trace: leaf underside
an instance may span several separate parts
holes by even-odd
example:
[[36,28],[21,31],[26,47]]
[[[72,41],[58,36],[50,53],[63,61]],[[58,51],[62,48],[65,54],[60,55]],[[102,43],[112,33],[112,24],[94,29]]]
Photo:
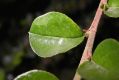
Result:
[[50,57],[59,53],[63,53],[67,51],[76,46],[82,42],[84,38],[84,36],[79,38],[63,38],[57,37],[43,36],[35,34],[29,33],[30,37],[29,36],[30,42],[31,47],[32,45],[32,50],[37,54],[42,57]]
[[107,16],[115,18],[118,18],[119,16],[119,0],[108,0],[108,2],[105,6],[104,12]]
[[117,18],[119,17],[119,7],[109,7],[108,9],[104,11],[105,14],[110,17]]

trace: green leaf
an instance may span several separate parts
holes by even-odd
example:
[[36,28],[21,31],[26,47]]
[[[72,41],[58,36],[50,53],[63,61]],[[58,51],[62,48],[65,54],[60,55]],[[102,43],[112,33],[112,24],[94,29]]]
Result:
[[102,67],[94,62],[92,61],[88,61],[84,63],[78,68],[77,72],[78,70],[78,72],[81,76],[83,78],[87,80],[106,80],[107,74],[107,70]]
[[69,17],[64,14],[57,12],[51,12],[47,13],[43,15],[38,17],[33,21],[29,34],[29,38],[30,44],[32,48],[35,53],[42,57],[50,57],[60,53],[63,53],[75,47],[80,44],[83,40],[84,38],[83,33],[77,24],[72,21]]
[[13,80],[58,80],[58,78],[52,74],[48,72],[40,70],[33,70],[29,71],[18,76]]
[[105,4],[104,12],[107,16],[117,18],[119,17],[119,0],[108,0],[108,2],[106,6]]
[[119,62],[118,64],[119,58],[119,42],[113,39],[108,39],[106,40],[105,40],[101,43],[99,44],[95,51],[93,56],[93,60],[98,64],[109,70],[114,71],[118,71],[119,73]]
[[84,79],[89,80],[119,80],[119,62],[118,64],[119,60],[119,42],[113,39],[107,39],[103,41],[99,44],[94,52],[94,54],[91,61],[90,61],[83,63],[80,67],[79,65],[78,72]]
[[81,76],[83,78],[86,80],[119,80],[119,75],[118,77],[119,74],[119,73],[118,73],[108,70],[102,66],[98,64],[93,61],[88,61],[84,63],[78,68],[77,72],[78,70],[78,72]]

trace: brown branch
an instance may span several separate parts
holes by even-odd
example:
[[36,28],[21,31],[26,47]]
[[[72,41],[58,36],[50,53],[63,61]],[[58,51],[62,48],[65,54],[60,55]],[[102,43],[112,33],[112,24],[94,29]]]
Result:
[[[84,50],[81,60],[79,65],[80,65],[86,61],[89,61],[91,59],[92,55],[92,51],[95,38],[96,33],[97,31],[98,25],[102,15],[103,11],[101,8],[102,3],[103,4],[106,4],[107,2],[107,0],[101,0],[97,10],[96,13],[96,14],[92,23],[90,27],[86,33],[87,36],[88,34],[88,37],[85,49]],[[78,74],[76,72],[75,78],[74,76],[74,80],[79,80],[81,79],[77,79]]]

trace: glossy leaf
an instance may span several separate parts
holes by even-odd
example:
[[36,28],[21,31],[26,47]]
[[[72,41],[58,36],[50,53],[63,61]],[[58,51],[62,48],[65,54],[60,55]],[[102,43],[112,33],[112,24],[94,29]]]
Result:
[[33,70],[29,71],[18,76],[13,80],[58,80],[58,78],[52,74],[48,72],[40,70]]
[[107,6],[106,4],[105,7],[104,12],[107,16],[117,18],[119,17],[119,0],[108,0]]
[[35,53],[42,57],[48,57],[53,56],[59,53],[63,53],[75,47],[80,44],[83,40],[84,38],[83,34],[81,30],[76,23],[75,23],[68,17],[64,14],[57,12],[50,12],[48,13],[47,13],[35,19],[32,24],[29,34],[29,38],[30,44],[32,48]]
[[107,39],[103,41],[99,44],[94,52],[94,54],[91,61],[86,62],[81,65],[78,69],[78,72],[84,79],[89,80],[119,80],[119,75],[118,77],[119,73],[119,42],[113,39]]

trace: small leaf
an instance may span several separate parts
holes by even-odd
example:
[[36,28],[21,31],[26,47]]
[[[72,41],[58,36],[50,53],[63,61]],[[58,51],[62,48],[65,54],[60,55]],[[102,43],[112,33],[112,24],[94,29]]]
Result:
[[99,44],[94,52],[94,54],[91,61],[90,61],[83,63],[80,67],[79,65],[78,72],[84,79],[89,80],[119,80],[119,62],[118,64],[119,60],[119,42],[113,39],[107,39],[103,41]]
[[118,18],[119,16],[119,0],[109,0],[107,4],[108,5],[105,5],[104,13],[108,16],[111,17]]
[[58,80],[58,78],[52,74],[48,72],[40,70],[33,70],[29,71],[18,76],[13,80]]
[[81,30],[76,23],[75,23],[68,17],[64,14],[57,12],[50,12],[48,13],[47,13],[35,19],[32,24],[29,34],[29,38],[30,44],[32,48],[35,53],[42,57],[50,57],[55,55],[59,53],[63,53],[75,47],[80,44],[83,40],[84,38],[83,34]]

